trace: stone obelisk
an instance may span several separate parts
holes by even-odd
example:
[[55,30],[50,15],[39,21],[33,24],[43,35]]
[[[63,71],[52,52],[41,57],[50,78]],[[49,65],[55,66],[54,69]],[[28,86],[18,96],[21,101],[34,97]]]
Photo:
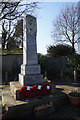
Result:
[[21,66],[21,73],[19,75],[19,82],[23,85],[21,86],[29,85],[42,84],[43,82],[43,76],[44,75],[40,74],[40,65],[38,64],[37,53],[37,45],[36,41],[37,25],[36,18],[30,15],[27,15],[23,21],[23,64]]

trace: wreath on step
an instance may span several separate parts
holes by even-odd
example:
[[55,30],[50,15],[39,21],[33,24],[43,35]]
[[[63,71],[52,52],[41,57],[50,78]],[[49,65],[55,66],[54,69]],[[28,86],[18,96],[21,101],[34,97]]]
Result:
[[19,94],[21,99],[27,99],[33,97],[38,97],[43,95],[44,96],[49,95],[50,94],[52,90],[50,84],[48,83],[41,85],[35,85],[31,87],[29,86],[24,86],[20,89]]

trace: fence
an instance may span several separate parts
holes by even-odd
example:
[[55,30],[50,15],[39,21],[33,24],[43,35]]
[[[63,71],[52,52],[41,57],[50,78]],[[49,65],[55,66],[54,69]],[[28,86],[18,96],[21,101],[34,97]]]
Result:
[[[8,81],[13,81],[13,80],[18,78],[18,74],[20,73],[20,67],[23,61],[23,55],[21,54],[17,54],[19,55],[13,54],[15,55],[2,55],[2,73],[3,83],[6,78],[4,77],[8,76]],[[51,80],[59,79],[63,79],[65,77],[65,73],[64,75],[66,68],[66,58],[65,57],[60,59],[54,58],[47,58],[47,70],[46,68],[48,78]],[[6,74],[7,72],[7,76]]]
[[66,67],[66,65],[67,61],[65,57],[63,58],[58,58],[60,59],[54,58],[47,58],[47,63],[48,61],[47,68],[47,74],[49,79],[54,80],[59,79],[57,80],[64,79],[65,79]]

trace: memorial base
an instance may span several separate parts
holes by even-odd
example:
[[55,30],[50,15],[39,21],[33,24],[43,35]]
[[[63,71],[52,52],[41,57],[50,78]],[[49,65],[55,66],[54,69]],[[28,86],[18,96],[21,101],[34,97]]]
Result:
[[43,83],[43,75],[39,74],[37,74],[33,75],[35,74],[25,75],[21,73],[20,75],[19,73],[19,82],[23,85],[21,86],[32,85],[38,84],[36,85],[41,84]]

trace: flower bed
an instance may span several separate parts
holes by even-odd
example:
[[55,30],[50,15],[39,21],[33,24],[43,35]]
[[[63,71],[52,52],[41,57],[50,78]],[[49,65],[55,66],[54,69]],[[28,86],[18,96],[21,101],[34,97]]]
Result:
[[7,108],[5,101],[4,103],[0,105],[0,106],[2,109],[1,108],[2,112],[1,110],[0,115],[1,120],[3,120],[7,118],[8,110],[8,106]]
[[36,85],[32,86],[32,88],[29,86],[24,86],[20,89],[19,94],[21,99],[27,99],[33,97],[38,97],[42,95],[44,95],[45,96],[50,94],[52,90],[50,84],[48,83],[41,85]]
[[5,107],[5,110],[2,110],[2,120],[3,120],[7,117],[8,111],[8,107]]
[[36,106],[34,110],[35,115],[38,117],[39,117],[49,114],[53,113],[55,110],[55,106],[54,106],[52,101],[48,102],[50,103],[39,105],[41,106]]

